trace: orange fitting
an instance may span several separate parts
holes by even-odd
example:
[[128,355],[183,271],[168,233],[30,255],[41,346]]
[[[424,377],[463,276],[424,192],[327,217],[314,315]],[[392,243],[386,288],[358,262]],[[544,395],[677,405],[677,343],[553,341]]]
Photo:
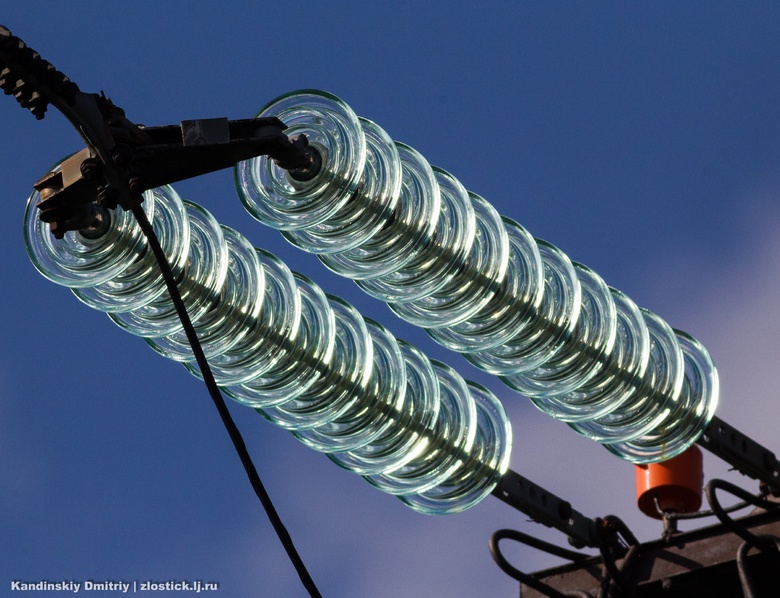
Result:
[[686,513],[699,511],[702,501],[703,473],[702,453],[695,445],[685,452],[667,461],[644,465],[636,465],[636,481],[637,503],[640,510],[649,517],[662,519],[662,514],[658,512],[655,501],[662,512]]

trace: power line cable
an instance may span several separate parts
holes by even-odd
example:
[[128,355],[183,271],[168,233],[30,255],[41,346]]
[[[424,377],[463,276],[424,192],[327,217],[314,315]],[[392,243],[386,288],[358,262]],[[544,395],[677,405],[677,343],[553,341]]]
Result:
[[140,205],[132,208],[132,212],[146,238],[158,264],[171,299],[178,315],[209,393],[229,434],[254,490],[304,586],[312,598],[321,598],[321,594],[307,570],[275,508],[255,468],[239,430],[234,422],[210,368],[179,291],[173,272],[151,224]]

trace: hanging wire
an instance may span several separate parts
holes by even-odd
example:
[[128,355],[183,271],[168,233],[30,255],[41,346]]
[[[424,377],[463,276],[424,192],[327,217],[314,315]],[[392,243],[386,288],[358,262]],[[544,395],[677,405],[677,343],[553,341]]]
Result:
[[604,565],[604,569],[599,593],[599,597],[602,598],[613,595],[613,589],[617,588],[622,595],[630,595],[630,583],[626,578],[628,572],[633,561],[639,553],[639,544],[634,544],[629,547],[628,551],[624,553],[622,562],[619,566],[616,561],[617,557],[614,551],[614,547],[601,547],[600,552]]
[[768,510],[776,509],[780,505],[759,496],[755,496],[742,488],[724,480],[718,479],[712,479],[705,487],[705,495],[712,510],[722,524],[753,547],[763,551],[777,551],[777,545],[774,541],[769,541],[753,534],[743,525],[730,517],[720,503],[717,497],[716,490],[723,490],[735,496],[752,505]]
[[535,577],[516,568],[506,559],[501,550],[499,544],[503,540],[507,539],[522,543],[555,556],[575,562],[581,562],[589,558],[589,555],[564,548],[544,541],[519,531],[510,529],[501,529],[492,534],[489,541],[489,549],[494,560],[501,569],[511,577],[543,594],[552,598],[565,598],[583,596],[582,592],[570,593],[562,593],[541,581]]
[[313,598],[321,598],[321,594],[313,581],[288,532],[277,512],[266,490],[252,461],[240,432],[234,422],[214,378],[179,291],[173,272],[151,224],[142,208],[138,205],[132,211],[156,259],[170,296],[180,320],[209,393],[229,434],[252,486],[264,509],[285,550],[309,595]]
[[[747,558],[749,550],[752,546],[750,542],[745,541],[740,546],[738,550],[736,560],[739,577],[743,592],[745,598],[760,598],[756,585],[756,581],[752,573],[748,567]],[[776,536],[765,534],[756,535],[756,538],[768,546],[774,546],[775,553],[780,553],[780,539]]]
[[[630,585],[627,574],[634,559],[639,554],[639,541],[624,521],[615,515],[609,515],[597,521],[603,537],[610,538],[610,542],[604,542],[599,549],[605,567],[599,594],[600,598],[612,595],[614,586],[624,595],[630,594]],[[621,565],[616,564],[618,557],[623,559]]]

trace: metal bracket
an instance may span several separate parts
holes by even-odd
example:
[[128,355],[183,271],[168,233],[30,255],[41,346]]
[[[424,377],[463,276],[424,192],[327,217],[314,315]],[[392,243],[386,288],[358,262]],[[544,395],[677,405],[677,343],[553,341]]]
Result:
[[571,504],[539,486],[512,470],[508,470],[502,477],[492,494],[514,508],[528,514],[534,521],[556,529],[567,535],[571,544],[576,547],[600,547],[604,542],[598,531],[596,521],[588,518],[572,508]]
[[[655,540],[640,544],[630,560],[628,556],[617,559],[616,568],[627,572],[626,581],[628,586],[626,594],[637,598],[666,597],[688,598],[692,596],[742,596],[744,591],[738,572],[738,551],[744,541],[721,523],[673,535],[669,538]],[[531,574],[540,581],[567,596],[599,596],[605,581],[604,558],[597,556],[575,563],[567,564]],[[777,574],[777,553],[770,551],[751,555],[743,559],[751,567],[758,590],[754,596],[777,596],[780,585]],[[769,511],[758,510],[735,521],[758,537],[770,533],[775,539],[780,531],[780,508]],[[548,596],[522,583],[520,591],[524,598]],[[625,566],[628,560],[630,564],[627,570]]]
[[773,494],[780,495],[780,465],[774,453],[724,421],[714,416],[710,423],[700,438],[697,443],[736,468],[740,472],[764,483],[771,488]]
[[49,173],[35,185],[43,197],[39,205],[42,221],[49,223],[54,237],[61,238],[69,230],[77,230],[92,211],[87,206],[93,202],[111,210],[119,206],[127,210],[139,205],[146,190],[229,167],[238,162],[261,155],[268,155],[298,180],[308,180],[317,175],[321,158],[303,135],[291,140],[284,132],[286,125],[276,118],[261,118],[230,121],[226,118],[183,121],[180,125],[145,127],[134,123],[125,117],[125,112],[103,95],[82,93],[78,87],[6,28],[0,25],[0,89],[15,96],[20,105],[31,110],[38,119],[42,119],[49,104],[58,109],[71,123],[86,143],[86,149],[68,159],[59,172]]
[[64,161],[59,171],[47,174],[33,186],[42,194],[38,205],[41,220],[50,224],[52,233],[59,239],[69,230],[79,230],[84,205],[96,202],[105,208],[114,209],[119,205],[128,210],[140,202],[142,193],[147,190],[229,167],[240,161],[261,155],[269,155],[282,167],[294,172],[308,167],[312,161],[306,139],[302,137],[291,140],[284,133],[286,126],[276,118],[261,118],[230,121],[226,118],[184,121],[179,125],[152,127],[132,126],[143,135],[143,142],[115,144],[111,152],[113,162],[105,164],[94,148],[88,147]]

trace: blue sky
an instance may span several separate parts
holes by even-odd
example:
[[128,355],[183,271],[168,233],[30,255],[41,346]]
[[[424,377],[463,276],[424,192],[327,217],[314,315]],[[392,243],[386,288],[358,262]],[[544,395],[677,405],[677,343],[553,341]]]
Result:
[[[104,90],[134,121],[154,126],[205,117],[244,118],[281,93],[300,88],[325,88],[457,178],[538,237],[548,240],[673,325],[696,336],[709,348],[722,376],[720,416],[776,451],[776,443],[780,267],[780,141],[779,9],[775,3],[680,5],[674,3],[358,2],[321,3],[143,2],[112,6],[97,2],[56,4],[27,1],[4,9],[1,21],[90,93]],[[1,173],[6,211],[0,224],[1,278],[0,326],[0,588],[14,579],[198,579],[220,582],[223,596],[300,596],[304,592],[249,487],[205,390],[198,381],[35,272],[26,256],[21,235],[22,213],[32,184],[58,159],[82,146],[71,126],[54,110],[40,123],[9,98],[0,98]],[[331,463],[244,407],[230,405],[256,464],[314,579],[326,596],[515,596],[518,588],[490,560],[486,539],[497,528],[513,527],[562,543],[565,539],[490,497],[466,513],[443,517],[422,516]],[[644,541],[660,535],[660,525],[641,516],[634,505],[633,468],[534,409],[529,402],[442,349],[346,281],[334,276],[243,212],[227,171],[177,185],[180,194],[205,206],[218,218],[389,328],[498,394],[512,419],[515,441],[511,467],[566,499],[587,516],[620,515]],[[510,552],[515,563],[530,572],[557,562],[526,548]],[[708,456],[704,472],[755,487]]]

